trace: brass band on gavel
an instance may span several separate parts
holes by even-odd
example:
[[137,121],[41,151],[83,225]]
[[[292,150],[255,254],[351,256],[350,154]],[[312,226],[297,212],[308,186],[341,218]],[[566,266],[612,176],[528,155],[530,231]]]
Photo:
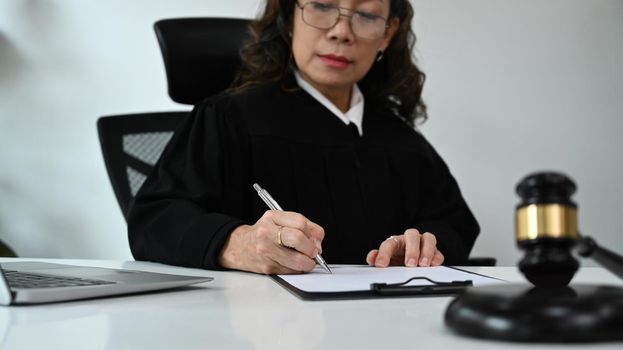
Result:
[[556,239],[565,238],[573,240],[580,239],[577,230],[577,208],[571,206],[560,204],[530,204],[516,209],[516,238],[518,242],[522,241],[546,238],[552,238]]

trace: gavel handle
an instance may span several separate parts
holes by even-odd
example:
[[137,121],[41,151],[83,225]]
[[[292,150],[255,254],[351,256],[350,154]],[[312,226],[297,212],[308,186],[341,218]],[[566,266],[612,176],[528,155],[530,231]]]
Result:
[[586,257],[590,257],[596,261],[605,268],[616,275],[623,280],[623,257],[611,251],[601,247],[597,244],[595,240],[590,237],[584,236],[576,244],[576,249],[581,256]]

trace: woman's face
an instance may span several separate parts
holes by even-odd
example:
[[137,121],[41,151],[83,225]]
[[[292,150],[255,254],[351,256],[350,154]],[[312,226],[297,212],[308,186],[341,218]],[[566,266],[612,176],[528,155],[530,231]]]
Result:
[[[362,79],[374,63],[380,49],[385,51],[400,22],[395,18],[387,22],[389,16],[390,0],[298,0],[298,4],[295,8],[292,37],[292,51],[298,69],[303,78],[321,92],[350,91],[352,85]],[[335,23],[333,19],[337,12],[335,6],[339,8],[340,17],[335,26],[325,29],[318,29]]]

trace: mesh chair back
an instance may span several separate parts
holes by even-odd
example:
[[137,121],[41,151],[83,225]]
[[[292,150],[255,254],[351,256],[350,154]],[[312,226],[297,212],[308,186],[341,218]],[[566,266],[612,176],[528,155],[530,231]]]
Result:
[[251,21],[244,19],[220,18],[179,18],[161,20],[155,23],[154,27],[162,53],[167,76],[169,95],[174,101],[185,104],[196,104],[205,98],[224,90],[230,86],[240,65],[239,50],[243,42],[248,36],[248,26]]
[[97,127],[104,160],[111,183],[124,217],[126,217],[130,202],[136,194],[160,157],[178,125],[189,112],[168,112],[110,116],[98,118]]

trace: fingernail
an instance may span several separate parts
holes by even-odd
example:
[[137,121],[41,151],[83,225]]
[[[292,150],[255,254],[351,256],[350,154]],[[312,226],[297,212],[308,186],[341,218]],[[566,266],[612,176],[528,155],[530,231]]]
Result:
[[386,260],[383,258],[378,258],[376,262],[376,265],[379,266],[385,266],[386,264]]
[[428,259],[427,257],[423,257],[420,261],[420,266],[428,266]]
[[406,264],[406,265],[410,267],[416,266],[417,264],[416,260],[413,258],[409,258]]

